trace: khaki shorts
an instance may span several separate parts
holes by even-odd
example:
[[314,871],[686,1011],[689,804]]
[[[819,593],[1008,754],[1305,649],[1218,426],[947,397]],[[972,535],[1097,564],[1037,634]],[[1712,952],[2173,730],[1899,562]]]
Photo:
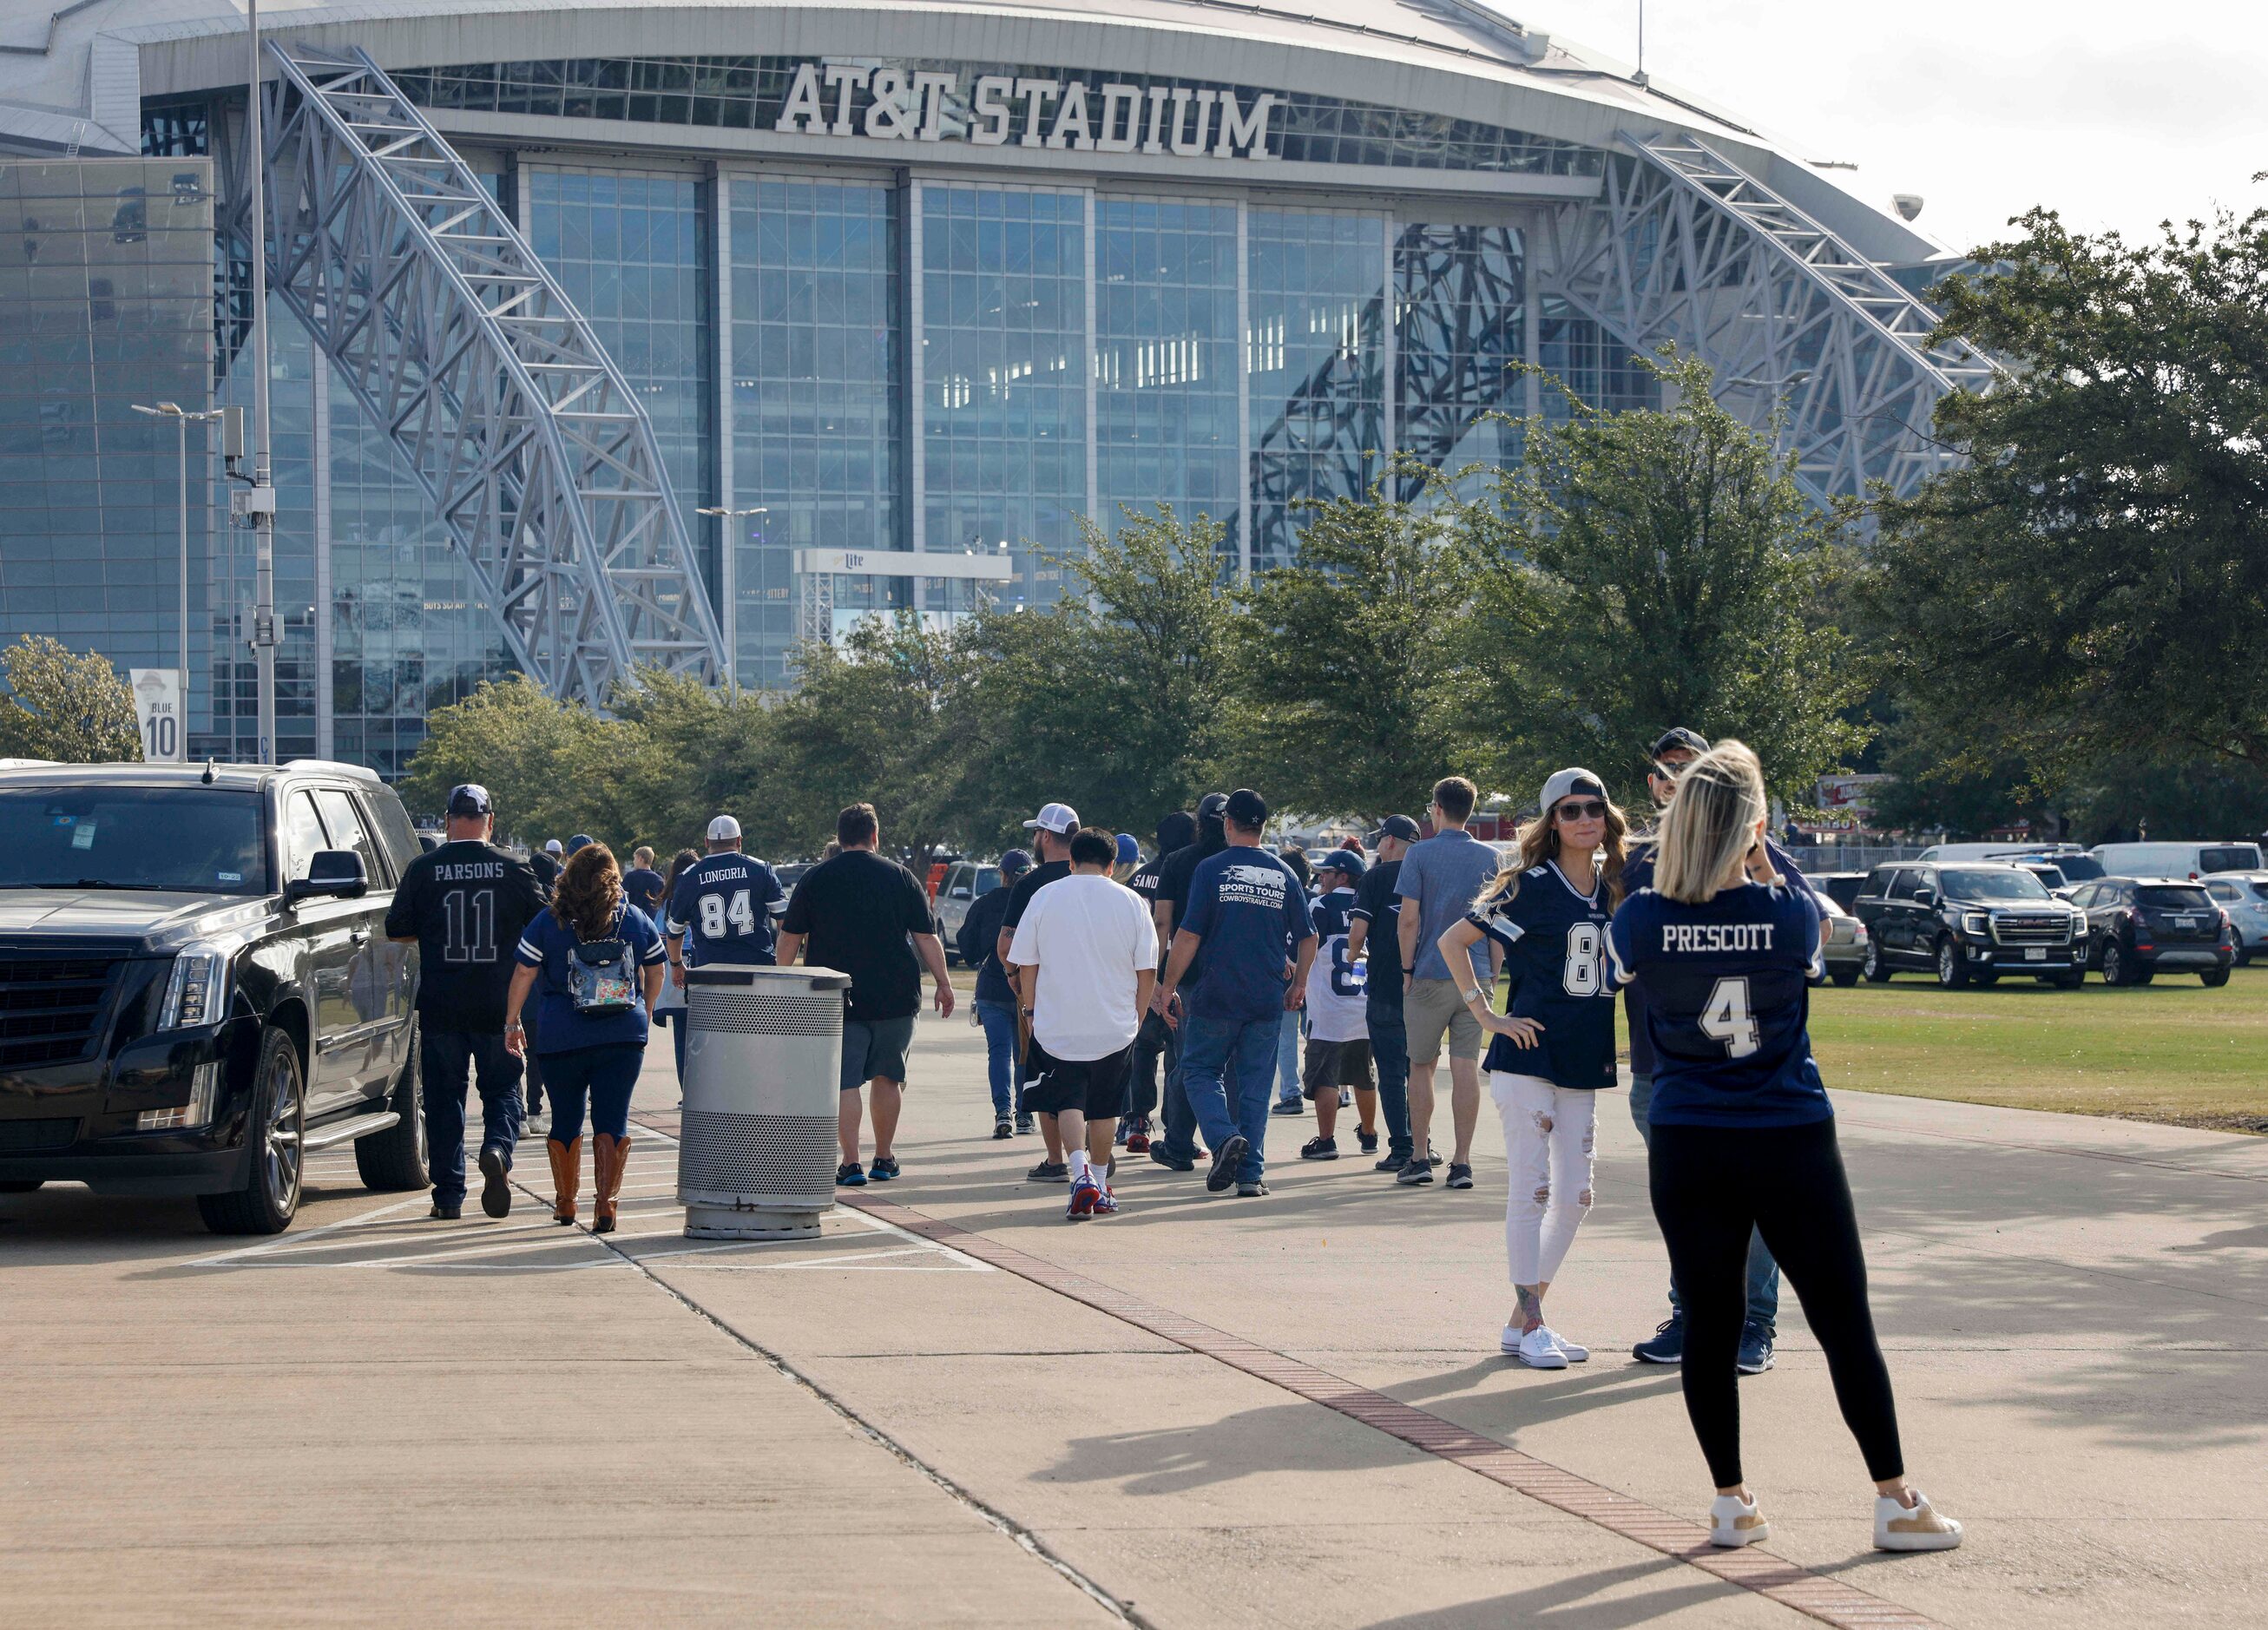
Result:
[[1479,1059],[1484,1033],[1462,1000],[1457,981],[1416,977],[1408,982],[1403,1004],[1408,1057],[1421,1066],[1439,1061],[1445,1031],[1451,1058]]

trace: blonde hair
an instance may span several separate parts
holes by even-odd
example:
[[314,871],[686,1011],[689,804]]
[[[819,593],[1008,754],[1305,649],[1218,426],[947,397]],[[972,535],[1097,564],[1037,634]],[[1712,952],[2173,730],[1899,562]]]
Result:
[[1756,845],[1755,824],[1766,815],[1768,807],[1761,765],[1754,752],[1738,740],[1725,740],[1683,768],[1678,778],[1677,792],[1660,822],[1653,888],[1667,897],[1689,904],[1703,904],[1719,893],[1727,875]]
[[[1552,810],[1546,809],[1539,818],[1521,828],[1514,848],[1508,853],[1500,852],[1497,873],[1484,882],[1472,904],[1477,911],[1505,889],[1508,899],[1517,895],[1520,877],[1527,871],[1558,856],[1559,837]],[[1623,898],[1623,873],[1626,858],[1625,837],[1629,829],[1626,815],[1609,798],[1602,798],[1606,804],[1605,833],[1596,854],[1596,878],[1606,882],[1608,909],[1612,910]],[[1572,878],[1568,880],[1580,888],[1587,880]]]

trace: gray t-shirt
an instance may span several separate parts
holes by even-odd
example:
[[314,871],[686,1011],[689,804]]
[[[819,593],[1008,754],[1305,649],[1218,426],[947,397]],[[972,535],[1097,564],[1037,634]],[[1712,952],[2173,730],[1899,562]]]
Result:
[[[1406,853],[1395,883],[1399,896],[1418,905],[1419,920],[1417,959],[1411,971],[1414,977],[1447,979],[1453,977],[1437,945],[1440,935],[1466,915],[1484,884],[1493,878],[1498,867],[1498,851],[1461,830],[1450,829],[1414,845]],[[1485,985],[1489,970],[1488,940],[1483,936],[1469,947],[1473,977]]]

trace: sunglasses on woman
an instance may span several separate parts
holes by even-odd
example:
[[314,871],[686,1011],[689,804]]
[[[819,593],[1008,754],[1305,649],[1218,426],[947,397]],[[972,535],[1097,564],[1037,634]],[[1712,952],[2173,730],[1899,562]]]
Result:
[[1587,800],[1580,801],[1567,799],[1557,806],[1556,814],[1561,820],[1571,821],[1603,818],[1607,812],[1607,805],[1600,800]]

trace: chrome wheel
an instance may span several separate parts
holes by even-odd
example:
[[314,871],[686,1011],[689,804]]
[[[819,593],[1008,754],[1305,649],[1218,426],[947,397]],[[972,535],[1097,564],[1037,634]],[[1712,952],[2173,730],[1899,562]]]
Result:
[[305,1096],[296,1059],[287,1050],[270,1052],[269,1075],[261,1098],[267,1110],[261,1162],[261,1177],[270,1209],[287,1217],[296,1211],[303,1176]]
[[2112,985],[2120,985],[2125,984],[2125,964],[2124,954],[2116,940],[2105,943],[2102,958],[2102,973],[2106,983]]

